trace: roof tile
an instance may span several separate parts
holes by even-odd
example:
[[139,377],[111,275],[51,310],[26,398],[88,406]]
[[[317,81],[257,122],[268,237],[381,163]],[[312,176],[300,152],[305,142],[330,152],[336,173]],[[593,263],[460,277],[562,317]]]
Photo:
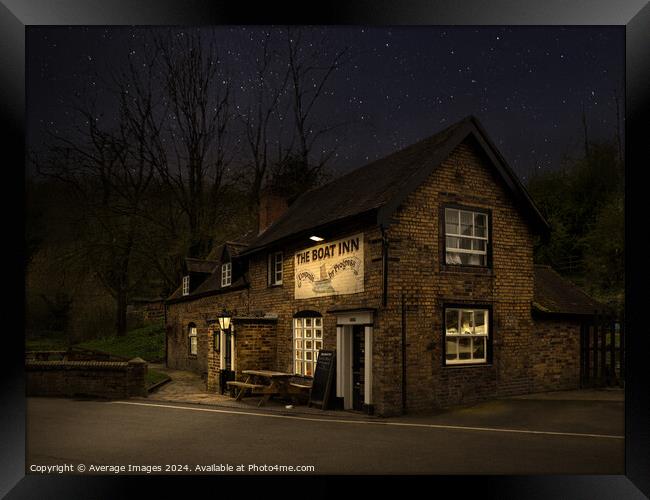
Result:
[[570,281],[559,274],[549,266],[535,265],[534,273],[534,307],[538,312],[554,314],[592,315],[596,311],[604,310],[604,305],[586,294]]

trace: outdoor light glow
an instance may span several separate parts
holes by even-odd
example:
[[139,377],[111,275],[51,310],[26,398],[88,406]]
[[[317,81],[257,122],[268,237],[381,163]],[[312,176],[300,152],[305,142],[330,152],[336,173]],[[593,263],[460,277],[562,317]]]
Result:
[[219,317],[219,323],[221,330],[225,330],[223,331],[229,330],[230,326],[231,318],[228,316],[223,316]]
[[317,242],[323,241],[324,239],[318,236],[312,235],[314,236],[310,236],[309,240],[310,239]]

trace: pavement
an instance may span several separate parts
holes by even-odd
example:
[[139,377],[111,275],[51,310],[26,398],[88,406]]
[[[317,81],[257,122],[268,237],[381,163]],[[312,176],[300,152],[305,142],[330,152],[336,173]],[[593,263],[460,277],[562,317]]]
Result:
[[[434,410],[396,418],[411,418],[419,420],[443,421],[460,419],[464,421],[487,418],[491,425],[502,425],[510,426],[517,422],[532,424],[546,425],[556,420],[562,425],[568,425],[573,429],[582,426],[604,428],[611,427],[622,433],[623,419],[615,419],[611,424],[600,419],[585,423],[581,409],[588,408],[587,412],[603,409],[603,415],[610,415],[605,409],[609,406],[597,402],[619,402],[621,411],[624,400],[624,390],[616,388],[604,388],[546,392],[509,397],[445,410]],[[272,399],[263,408],[257,408],[261,397],[246,397],[237,402],[227,394],[207,393],[205,381],[199,375],[192,372],[170,369],[161,364],[149,364],[151,368],[170,375],[171,381],[161,386],[149,394],[146,400],[173,403],[186,403],[219,406],[230,408],[249,409],[286,412],[286,404]],[[366,415],[360,412],[333,410],[322,410],[304,405],[292,405],[291,413],[362,419],[375,419],[380,417]],[[557,418],[550,417],[544,409],[553,409],[560,414]],[[580,401],[593,403],[584,405],[573,403]],[[523,401],[517,404],[508,403],[508,401]],[[601,426],[594,426],[594,422],[602,422]],[[562,404],[551,403],[563,400]],[[548,403],[534,403],[541,400]]]
[[615,401],[624,402],[624,389],[620,388],[600,388],[598,389],[586,389],[548,392],[513,396],[507,399],[536,400],[560,400],[565,401],[569,400],[582,401]]
[[[173,403],[185,403],[207,405],[238,409],[257,409],[274,412],[286,412],[288,403],[284,403],[273,399],[266,403],[262,408],[258,408],[258,404],[262,398],[257,396],[251,397],[245,397],[240,401],[236,401],[227,394],[208,393],[206,389],[206,383],[199,375],[192,372],[170,369],[161,364],[149,364],[150,368],[169,375],[171,380],[156,389],[145,398],[131,398],[135,400],[143,399],[149,401]],[[330,416],[341,416],[342,411],[322,410],[315,408],[311,408],[306,405],[292,405],[291,413],[300,414]],[[355,412],[344,412],[348,418],[378,418]]]

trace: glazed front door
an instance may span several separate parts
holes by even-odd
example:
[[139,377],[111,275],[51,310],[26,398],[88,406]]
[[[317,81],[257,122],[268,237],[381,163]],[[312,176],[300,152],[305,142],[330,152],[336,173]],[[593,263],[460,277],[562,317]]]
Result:
[[359,325],[352,326],[352,388],[353,410],[363,410],[365,389],[365,336],[364,327]]

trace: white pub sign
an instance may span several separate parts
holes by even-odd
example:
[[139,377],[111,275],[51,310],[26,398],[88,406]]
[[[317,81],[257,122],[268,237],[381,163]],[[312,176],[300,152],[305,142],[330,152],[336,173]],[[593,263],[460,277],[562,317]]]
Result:
[[325,243],[297,252],[294,257],[295,277],[295,299],[302,299],[326,296],[350,294],[364,291],[364,261],[363,232],[353,236],[330,242]]

